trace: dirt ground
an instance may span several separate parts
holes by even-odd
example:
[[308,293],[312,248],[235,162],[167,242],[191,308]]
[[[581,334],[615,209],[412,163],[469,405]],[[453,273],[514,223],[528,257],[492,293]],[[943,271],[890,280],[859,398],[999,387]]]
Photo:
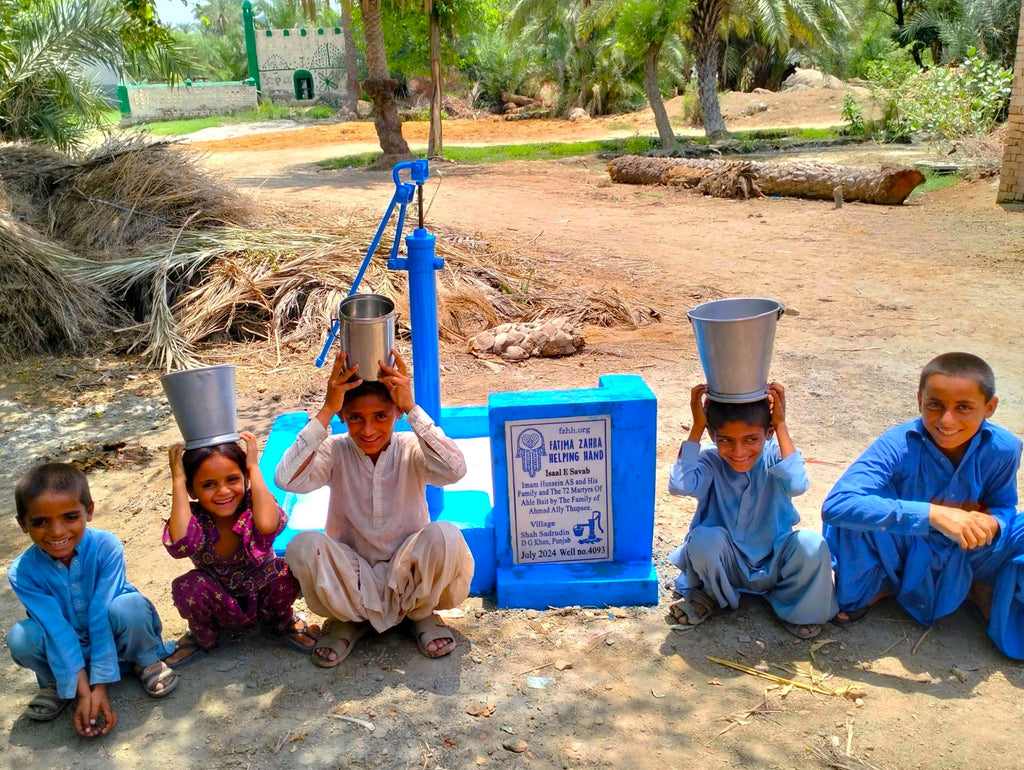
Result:
[[[254,632],[182,672],[180,688],[166,700],[149,700],[132,678],[111,688],[120,723],[107,738],[88,740],[75,737],[69,718],[38,725],[20,716],[36,684],[5,655],[0,660],[0,766],[219,768],[707,767],[798,768],[826,766],[808,750],[826,745],[845,757],[836,767],[921,768],[1019,768],[1016,741],[1024,706],[1024,665],[1001,656],[988,642],[977,614],[965,607],[927,631],[889,602],[853,629],[826,627],[817,644],[794,640],[755,598],[691,631],[672,630],[666,611],[671,594],[663,587],[659,606],[541,611],[496,611],[490,597],[471,597],[451,621],[460,645],[451,657],[428,661],[402,629],[361,641],[344,665],[328,672]],[[587,350],[573,358],[490,367],[456,348],[443,349],[442,397],[447,405],[482,404],[490,391],[593,386],[603,373],[640,373],[658,396],[658,490],[665,490],[668,470],[689,425],[688,391],[702,376],[684,310],[703,299],[725,295],[768,295],[789,308],[779,325],[771,376],[788,386],[791,432],[807,460],[812,489],[796,501],[805,527],[820,527],[820,502],[842,470],[880,431],[915,414],[916,373],[935,353],[964,349],[985,356],[997,372],[1000,401],[996,422],[1024,436],[1024,350],[1018,343],[1024,288],[1024,215],[995,206],[996,179],[982,180],[911,198],[900,208],[770,198],[741,202],[704,198],[683,191],[611,185],[600,159],[473,166],[436,165],[427,186],[428,226],[445,226],[493,243],[496,261],[510,250],[536,261],[536,270],[597,289],[611,287],[660,313],[661,322],[633,330],[587,329]],[[40,358],[0,372],[0,483],[7,488],[37,458],[90,458],[97,526],[113,531],[125,542],[130,579],[158,606],[169,638],[185,630],[169,599],[170,580],[185,569],[160,547],[160,530],[171,499],[165,449],[178,436],[156,379],[130,358],[103,356],[94,359]],[[302,209],[311,218],[342,216],[355,205],[383,212],[393,188],[388,173],[321,170],[310,161],[337,153],[345,138],[316,128],[207,144],[209,163],[254,195],[268,218]],[[276,414],[315,406],[322,390],[313,352],[250,345],[208,350],[209,360],[238,363],[240,424],[265,437]],[[677,574],[663,558],[684,536],[695,504],[659,491],[655,513],[655,558],[663,585]],[[708,662],[709,654],[807,683],[808,665],[825,687],[862,689],[860,701],[790,690]],[[29,543],[14,523],[12,495],[0,505],[0,559],[7,563]],[[477,127],[479,140],[505,141],[524,124],[488,121]],[[6,630],[23,612],[6,583],[0,588],[0,624]],[[551,126],[551,138],[590,137],[591,124]],[[826,122],[827,112],[809,110],[793,122]]]

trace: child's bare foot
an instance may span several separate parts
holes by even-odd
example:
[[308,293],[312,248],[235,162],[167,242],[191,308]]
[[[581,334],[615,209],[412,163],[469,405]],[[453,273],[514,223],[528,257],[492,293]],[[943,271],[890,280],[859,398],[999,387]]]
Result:
[[968,600],[974,603],[987,621],[990,617],[994,591],[993,586],[987,583],[977,581],[973,582],[967,596]]

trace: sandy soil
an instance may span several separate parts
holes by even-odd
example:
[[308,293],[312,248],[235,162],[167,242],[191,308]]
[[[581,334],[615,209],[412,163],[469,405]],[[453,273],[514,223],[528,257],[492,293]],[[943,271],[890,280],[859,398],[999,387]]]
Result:
[[[301,656],[253,633],[183,671],[180,689],[165,701],[149,700],[130,678],[111,690],[121,721],[110,737],[89,741],[75,737],[68,718],[42,726],[20,716],[35,687],[29,674],[0,659],[1,765],[62,767],[371,767],[378,768],[555,767],[819,767],[807,750],[827,743],[881,768],[1019,767],[1015,746],[1024,702],[1024,667],[993,650],[974,611],[962,609],[926,632],[894,604],[882,604],[865,623],[844,631],[827,625],[817,645],[792,639],[757,599],[685,633],[670,629],[665,590],[659,606],[537,612],[495,610],[488,597],[468,599],[454,625],[460,647],[446,660],[426,660],[402,630],[363,640],[340,668],[322,672]],[[457,349],[443,350],[445,404],[482,404],[490,391],[593,385],[604,372],[640,373],[659,397],[658,489],[689,425],[687,390],[702,377],[684,310],[706,296],[751,294],[778,298],[791,310],[780,322],[771,375],[789,388],[791,431],[808,460],[812,489],[797,502],[805,527],[818,527],[820,502],[841,471],[881,430],[913,415],[917,371],[935,353],[969,349],[991,361],[999,379],[998,423],[1024,435],[1024,350],[1016,343],[1022,315],[1024,217],[995,206],[995,180],[964,183],[890,208],[792,200],[726,201],[668,189],[612,186],[600,160],[438,167],[428,186],[428,224],[455,228],[535,260],[538,270],[598,289],[609,286],[661,312],[662,322],[636,331],[589,329],[587,351],[572,358],[490,368]],[[127,358],[34,359],[0,373],[0,479],[6,488],[39,455],[92,457],[97,526],[116,532],[126,544],[130,577],[158,605],[169,637],[185,629],[169,598],[170,580],[185,569],[158,545],[170,492],[163,451],[177,436],[154,375]],[[210,163],[255,195],[266,214],[302,208],[312,217],[338,216],[357,205],[383,211],[390,196],[390,175],[361,171],[324,172],[309,161],[336,153],[337,136],[318,148],[314,130],[288,132],[306,150],[253,152],[269,134],[211,148]],[[240,422],[265,437],[276,414],[314,405],[322,387],[309,350],[274,351],[251,346],[209,351],[210,359],[238,361]],[[712,664],[710,654],[789,678],[811,665],[827,687],[863,689],[861,702],[791,690]],[[676,576],[663,557],[685,534],[694,503],[660,493],[656,504],[655,556],[663,582]],[[28,543],[14,524],[12,498],[4,497],[0,557],[7,562]],[[6,585],[0,587],[1,626],[8,628],[23,612]],[[336,716],[367,720],[372,729]]]

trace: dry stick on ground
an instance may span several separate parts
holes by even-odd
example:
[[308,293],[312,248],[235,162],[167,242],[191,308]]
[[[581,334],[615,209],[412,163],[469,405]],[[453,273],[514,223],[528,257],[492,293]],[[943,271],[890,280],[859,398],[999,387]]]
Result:
[[932,629],[934,627],[929,626],[924,632],[912,649],[910,654],[915,656],[919,648]]
[[840,696],[837,692],[829,689],[823,688],[813,684],[810,685],[792,680],[779,677],[751,668],[712,656],[706,656],[707,660],[717,664],[725,666],[762,679],[782,685],[788,685],[814,693],[835,696]]
[[823,747],[812,746],[807,750],[828,767],[837,770],[881,770],[879,767],[857,757],[844,755],[839,748],[826,738]]

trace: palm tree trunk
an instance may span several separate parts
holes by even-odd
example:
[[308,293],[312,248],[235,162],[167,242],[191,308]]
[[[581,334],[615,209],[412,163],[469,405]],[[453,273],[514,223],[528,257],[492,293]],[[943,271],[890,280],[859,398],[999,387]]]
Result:
[[717,94],[719,59],[719,46],[718,29],[728,9],[726,0],[697,0],[691,13],[690,23],[692,31],[698,84],[698,94],[706,135],[713,139],[720,139],[729,137],[721,112]]
[[441,42],[440,33],[440,27],[436,4],[431,10],[429,17],[429,50],[432,86],[430,116],[430,127],[427,154],[428,158],[443,157],[442,124]]
[[353,116],[357,116],[358,112],[357,106],[360,93],[358,77],[358,61],[352,27],[351,0],[342,0],[341,5],[342,29],[345,48],[346,94],[346,106]]
[[383,37],[380,0],[360,0],[366,46],[366,55],[369,78],[365,81],[364,86],[373,103],[374,126],[384,155],[383,166],[401,159],[411,158],[410,150],[403,136],[394,95],[397,82],[390,77]]
[[878,170],[868,167],[835,166],[811,162],[773,163],[727,160],[683,158],[656,158],[636,156],[620,156],[607,165],[612,182],[631,184],[678,184],[690,186],[707,174],[726,167],[742,165],[761,194],[833,200],[839,187],[843,200],[890,205],[900,205],[914,189],[925,181],[923,175],[915,169],[888,166]]
[[644,87],[654,116],[660,139],[661,147],[666,150],[671,150],[675,145],[676,139],[659,90],[657,73],[658,59],[663,42],[659,40],[650,43],[645,55],[644,66]]

